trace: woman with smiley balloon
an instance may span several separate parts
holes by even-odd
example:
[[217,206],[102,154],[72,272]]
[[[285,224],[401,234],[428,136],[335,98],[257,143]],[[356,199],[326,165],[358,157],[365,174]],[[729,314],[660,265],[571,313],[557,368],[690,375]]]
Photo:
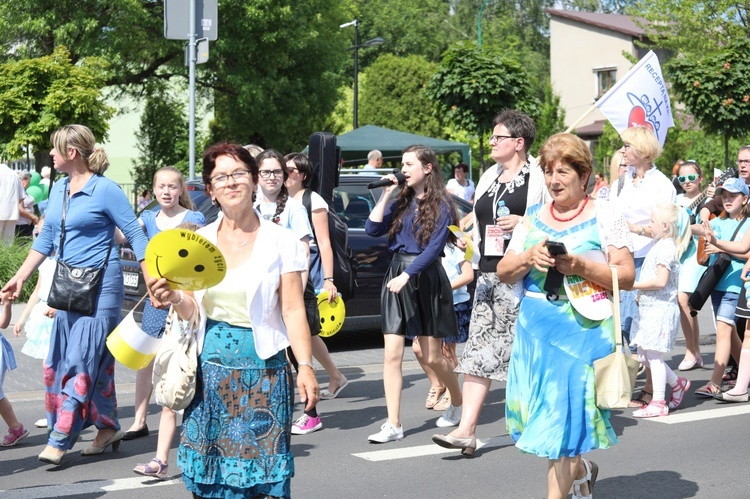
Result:
[[227,271],[221,282],[207,289],[193,292],[173,290],[166,279],[148,279],[148,286],[154,297],[162,303],[171,303],[181,319],[187,320],[199,315],[198,344],[198,377],[195,397],[185,410],[182,436],[177,459],[187,489],[197,497],[291,497],[290,485],[294,470],[291,439],[293,395],[292,378],[285,351],[290,345],[298,361],[297,387],[302,401],[308,410],[318,402],[319,389],[311,361],[310,334],[303,306],[302,276],[307,270],[307,255],[298,239],[290,232],[264,219],[252,206],[259,177],[256,160],[240,145],[223,143],[212,146],[203,154],[203,179],[212,201],[221,208],[222,214],[216,221],[198,230],[198,234],[217,246],[225,259]]

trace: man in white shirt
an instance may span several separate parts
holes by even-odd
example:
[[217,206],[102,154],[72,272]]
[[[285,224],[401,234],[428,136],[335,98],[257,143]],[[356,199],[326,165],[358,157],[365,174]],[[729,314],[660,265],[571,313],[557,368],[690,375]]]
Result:
[[19,208],[19,203],[24,199],[24,190],[19,176],[4,163],[0,163],[0,242],[7,244],[11,244],[14,238],[15,228],[20,215]]

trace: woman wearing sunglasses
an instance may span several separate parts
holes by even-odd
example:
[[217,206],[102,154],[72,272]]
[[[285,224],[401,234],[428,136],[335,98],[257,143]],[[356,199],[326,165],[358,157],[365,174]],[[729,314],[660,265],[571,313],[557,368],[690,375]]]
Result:
[[[678,289],[678,300],[681,324],[686,343],[686,351],[685,356],[679,365],[678,370],[685,371],[704,366],[700,351],[699,339],[700,335],[698,317],[691,316],[688,301],[695,289],[705,268],[697,263],[697,243],[698,236],[695,236],[681,258]],[[699,214],[701,208],[707,200],[706,196],[701,192],[701,168],[695,161],[689,160],[680,165],[676,179],[683,189],[685,193],[677,195],[675,203],[687,210],[696,223],[700,223]]]

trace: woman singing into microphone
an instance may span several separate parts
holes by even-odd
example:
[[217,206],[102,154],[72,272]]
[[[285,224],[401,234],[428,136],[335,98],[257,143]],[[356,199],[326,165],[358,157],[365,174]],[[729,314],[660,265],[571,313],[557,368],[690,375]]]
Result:
[[385,346],[383,378],[388,417],[378,433],[369,436],[369,442],[382,443],[403,439],[403,430],[400,420],[400,406],[402,386],[402,363],[406,336],[417,337],[424,356],[424,363],[432,369],[449,390],[452,403],[437,422],[437,426],[455,426],[460,421],[462,400],[457,377],[452,374],[448,362],[441,354],[441,339],[458,335],[450,283],[440,261],[441,253],[449,237],[454,239],[447,226],[457,222],[456,211],[444,186],[434,151],[424,145],[413,145],[404,149],[401,172],[406,179],[394,201],[389,203],[392,192],[397,188],[398,180],[395,174],[385,176],[392,184],[384,188],[366,223],[366,234],[377,237],[388,234],[388,248],[394,256],[384,280],[384,287],[381,292],[382,326]]

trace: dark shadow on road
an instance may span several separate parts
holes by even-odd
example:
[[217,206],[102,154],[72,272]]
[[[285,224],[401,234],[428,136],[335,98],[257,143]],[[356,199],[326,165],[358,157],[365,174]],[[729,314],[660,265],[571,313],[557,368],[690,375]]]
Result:
[[[621,476],[606,478],[596,482],[594,490],[596,497],[609,497],[613,498],[624,497],[637,497],[641,499],[680,499],[696,497],[700,488],[696,482],[683,479],[680,474],[674,471],[651,471],[638,474],[634,476]],[[608,470],[602,470],[605,474]]]

